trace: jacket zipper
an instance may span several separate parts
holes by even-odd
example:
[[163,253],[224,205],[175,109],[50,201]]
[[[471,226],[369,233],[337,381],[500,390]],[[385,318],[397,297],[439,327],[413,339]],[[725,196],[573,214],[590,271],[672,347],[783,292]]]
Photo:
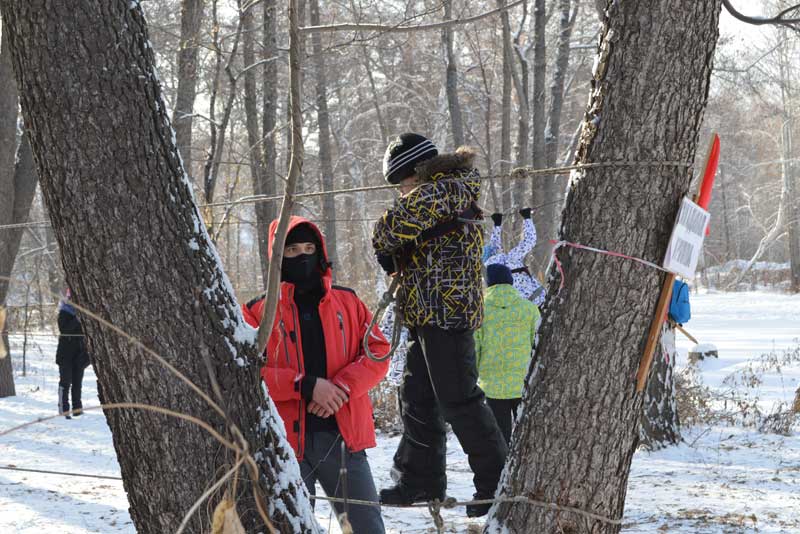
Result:
[[283,320],[279,321],[279,326],[281,330],[283,338],[283,343],[285,355],[286,362],[287,366],[290,366],[290,359],[287,342],[287,335],[285,327]]
[[337,316],[339,324],[342,337],[343,347],[343,354],[346,356],[348,352],[347,349],[347,344],[346,333],[344,327],[343,320],[343,316],[341,312],[337,310]]
[[[303,457],[304,449],[304,425],[305,421],[304,402],[301,391],[300,397],[298,403],[298,447],[299,457]],[[295,336],[294,335],[295,350],[297,361],[297,365],[298,371],[304,374],[304,367],[301,361],[301,346],[298,334],[297,319],[297,311],[293,302],[291,305],[293,324]]]

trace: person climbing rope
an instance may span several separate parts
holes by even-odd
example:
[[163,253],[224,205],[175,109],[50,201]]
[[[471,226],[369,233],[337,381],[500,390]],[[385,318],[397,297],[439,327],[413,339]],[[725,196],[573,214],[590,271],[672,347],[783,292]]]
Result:
[[494,226],[491,233],[489,242],[484,253],[484,262],[486,266],[493,264],[502,264],[508,266],[511,270],[514,281],[513,285],[523,297],[534,302],[538,307],[545,301],[546,291],[536,278],[532,276],[524,261],[526,255],[535,247],[537,240],[537,233],[531,217],[531,208],[523,208],[518,211],[523,219],[523,232],[521,241],[507,253],[503,252],[502,241],[502,222],[503,216],[500,212],[491,215]]

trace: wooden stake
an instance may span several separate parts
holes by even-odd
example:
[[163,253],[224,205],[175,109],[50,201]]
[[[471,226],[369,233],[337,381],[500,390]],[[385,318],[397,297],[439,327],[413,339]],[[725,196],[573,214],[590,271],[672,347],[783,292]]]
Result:
[[680,325],[676,324],[675,326],[677,330],[678,330],[691,341],[697,345],[698,344],[699,344],[698,340],[695,338]]
[[[651,322],[644,353],[637,372],[637,379],[636,392],[642,392],[646,384],[656,345],[658,341],[662,324],[670,302],[674,282],[676,275],[669,272],[662,286],[654,317]],[[706,191],[706,202],[710,201],[710,191],[717,168],[719,155],[719,139],[717,133],[713,132],[706,153],[703,177],[700,186],[699,192]],[[699,193],[692,200],[698,202]],[[707,205],[702,207],[707,210]]]
[[668,308],[671,299],[672,289],[676,275],[670,272],[665,278],[657,305],[655,315],[651,323],[644,354],[641,360],[637,374],[637,383],[636,392],[642,392],[646,384],[656,345],[659,339],[664,315]]

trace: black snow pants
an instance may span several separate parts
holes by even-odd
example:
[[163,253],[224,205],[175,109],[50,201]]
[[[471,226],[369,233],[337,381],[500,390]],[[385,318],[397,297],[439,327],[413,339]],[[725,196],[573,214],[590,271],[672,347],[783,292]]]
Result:
[[404,432],[394,458],[394,468],[401,484],[411,489],[428,490],[434,494],[446,490],[445,456],[446,452],[446,432],[445,421],[450,424],[465,453],[474,475],[473,480],[477,493],[483,497],[493,497],[509,450],[492,412],[486,404],[484,392],[478,387],[473,332],[469,330],[446,330],[431,326],[410,328],[410,346],[407,354],[406,371],[400,391],[401,413],[404,424]]

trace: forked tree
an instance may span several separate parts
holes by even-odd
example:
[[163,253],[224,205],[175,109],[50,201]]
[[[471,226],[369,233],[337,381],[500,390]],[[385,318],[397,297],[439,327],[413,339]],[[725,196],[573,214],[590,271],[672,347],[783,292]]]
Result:
[[[258,466],[257,484],[274,527],[285,533],[317,531],[293,451],[285,439],[283,424],[261,385],[252,332],[245,329],[233,292],[200,217],[179,155],[154,65],[154,57],[141,7],[136,0],[91,1],[1,0],[0,11],[7,28],[23,111],[45,201],[59,244],[66,276],[77,302],[150,348],[205,392],[211,393],[218,410],[147,352],[127,338],[82,314],[103,403],[138,403],[165,408],[206,421],[221,437],[253,456]],[[130,513],[138,533],[174,533],[193,503],[242,457],[194,423],[136,408],[106,411],[130,504]],[[238,508],[248,532],[265,531],[248,469],[241,469],[236,483]],[[189,524],[187,532],[210,532],[208,507],[204,504]],[[211,506],[218,500],[224,486],[212,498]]]

